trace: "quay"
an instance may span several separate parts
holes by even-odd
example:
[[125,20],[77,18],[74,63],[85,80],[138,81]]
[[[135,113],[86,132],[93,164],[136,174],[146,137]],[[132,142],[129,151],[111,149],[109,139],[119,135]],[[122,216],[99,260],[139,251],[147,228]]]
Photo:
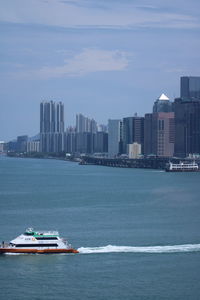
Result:
[[[81,157],[81,161],[80,164],[83,165],[95,165],[112,167],[131,168],[135,168],[156,169],[165,169],[167,163],[171,162],[177,164],[181,162],[186,162],[190,161],[191,163],[191,159],[185,159],[166,157],[152,157],[135,159],[121,158],[105,158],[90,156],[83,156],[85,157]],[[197,162],[199,166],[200,164],[200,160],[196,161]]]

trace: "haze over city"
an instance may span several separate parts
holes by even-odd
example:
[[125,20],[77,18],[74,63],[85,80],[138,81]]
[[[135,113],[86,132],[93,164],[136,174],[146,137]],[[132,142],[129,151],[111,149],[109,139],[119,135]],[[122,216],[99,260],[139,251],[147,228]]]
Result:
[[80,112],[96,120],[100,123],[107,123],[108,118],[122,118],[126,116],[131,116],[136,112],[140,115],[152,111],[153,102],[164,92],[172,100],[179,95],[179,81],[181,76],[199,76],[200,46],[199,36],[200,26],[199,14],[200,2],[193,0],[189,2],[177,0],[173,1],[139,1],[115,1],[67,0],[63,1],[55,0],[13,1],[9,0],[0,4],[0,17],[1,27],[0,31],[1,43],[0,69],[1,83],[0,140],[7,141],[23,134],[33,135],[39,132],[39,103],[43,100],[62,101],[65,105],[65,122],[66,126],[75,124],[75,115]]

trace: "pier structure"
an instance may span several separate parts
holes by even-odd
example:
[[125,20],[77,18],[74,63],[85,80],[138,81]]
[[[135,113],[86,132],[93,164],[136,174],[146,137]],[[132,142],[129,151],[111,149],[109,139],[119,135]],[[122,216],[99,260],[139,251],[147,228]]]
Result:
[[[188,161],[188,159],[183,159],[167,157],[152,157],[136,159],[120,158],[104,158],[89,156],[85,156],[80,159],[82,159],[80,163],[82,165],[95,165],[112,167],[131,168],[136,168],[155,169],[159,169],[164,170],[166,166],[166,164],[170,162],[179,164],[178,163],[181,161]],[[200,161],[195,161],[199,164],[200,164]]]

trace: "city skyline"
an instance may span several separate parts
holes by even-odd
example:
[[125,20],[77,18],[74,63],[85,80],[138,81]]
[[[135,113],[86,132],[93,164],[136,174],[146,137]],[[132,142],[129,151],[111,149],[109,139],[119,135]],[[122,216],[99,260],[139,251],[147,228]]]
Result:
[[60,0],[36,0],[27,2],[23,0],[15,1],[9,0],[0,4],[0,16],[1,28],[0,32],[1,44],[0,70],[1,82],[0,97],[1,101],[0,120],[0,140],[10,140],[21,134],[33,135],[39,131],[39,122],[38,111],[39,103],[44,99],[64,102],[66,110],[65,120],[67,125],[75,124],[74,114],[81,112],[99,123],[106,123],[109,118],[117,119],[133,115],[136,111],[140,116],[151,111],[152,104],[163,92],[172,100],[180,95],[179,86],[179,77],[184,76],[199,76],[200,47],[199,34],[200,28],[199,13],[200,3],[194,0],[183,3],[179,0],[173,2],[153,0],[150,5],[146,0],[134,1],[126,0],[122,1]]

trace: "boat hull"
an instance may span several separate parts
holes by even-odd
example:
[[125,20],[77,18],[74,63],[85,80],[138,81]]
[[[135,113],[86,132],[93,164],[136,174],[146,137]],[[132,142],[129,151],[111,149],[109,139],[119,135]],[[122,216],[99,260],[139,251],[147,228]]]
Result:
[[197,171],[195,168],[195,170],[181,169],[177,169],[179,170],[175,169],[173,170],[165,169],[166,172],[199,172],[198,168]]
[[26,249],[20,248],[22,249],[10,248],[0,248],[0,254],[14,253],[29,254],[48,254],[71,253],[79,253],[79,251],[75,249],[72,248],[68,249]]

